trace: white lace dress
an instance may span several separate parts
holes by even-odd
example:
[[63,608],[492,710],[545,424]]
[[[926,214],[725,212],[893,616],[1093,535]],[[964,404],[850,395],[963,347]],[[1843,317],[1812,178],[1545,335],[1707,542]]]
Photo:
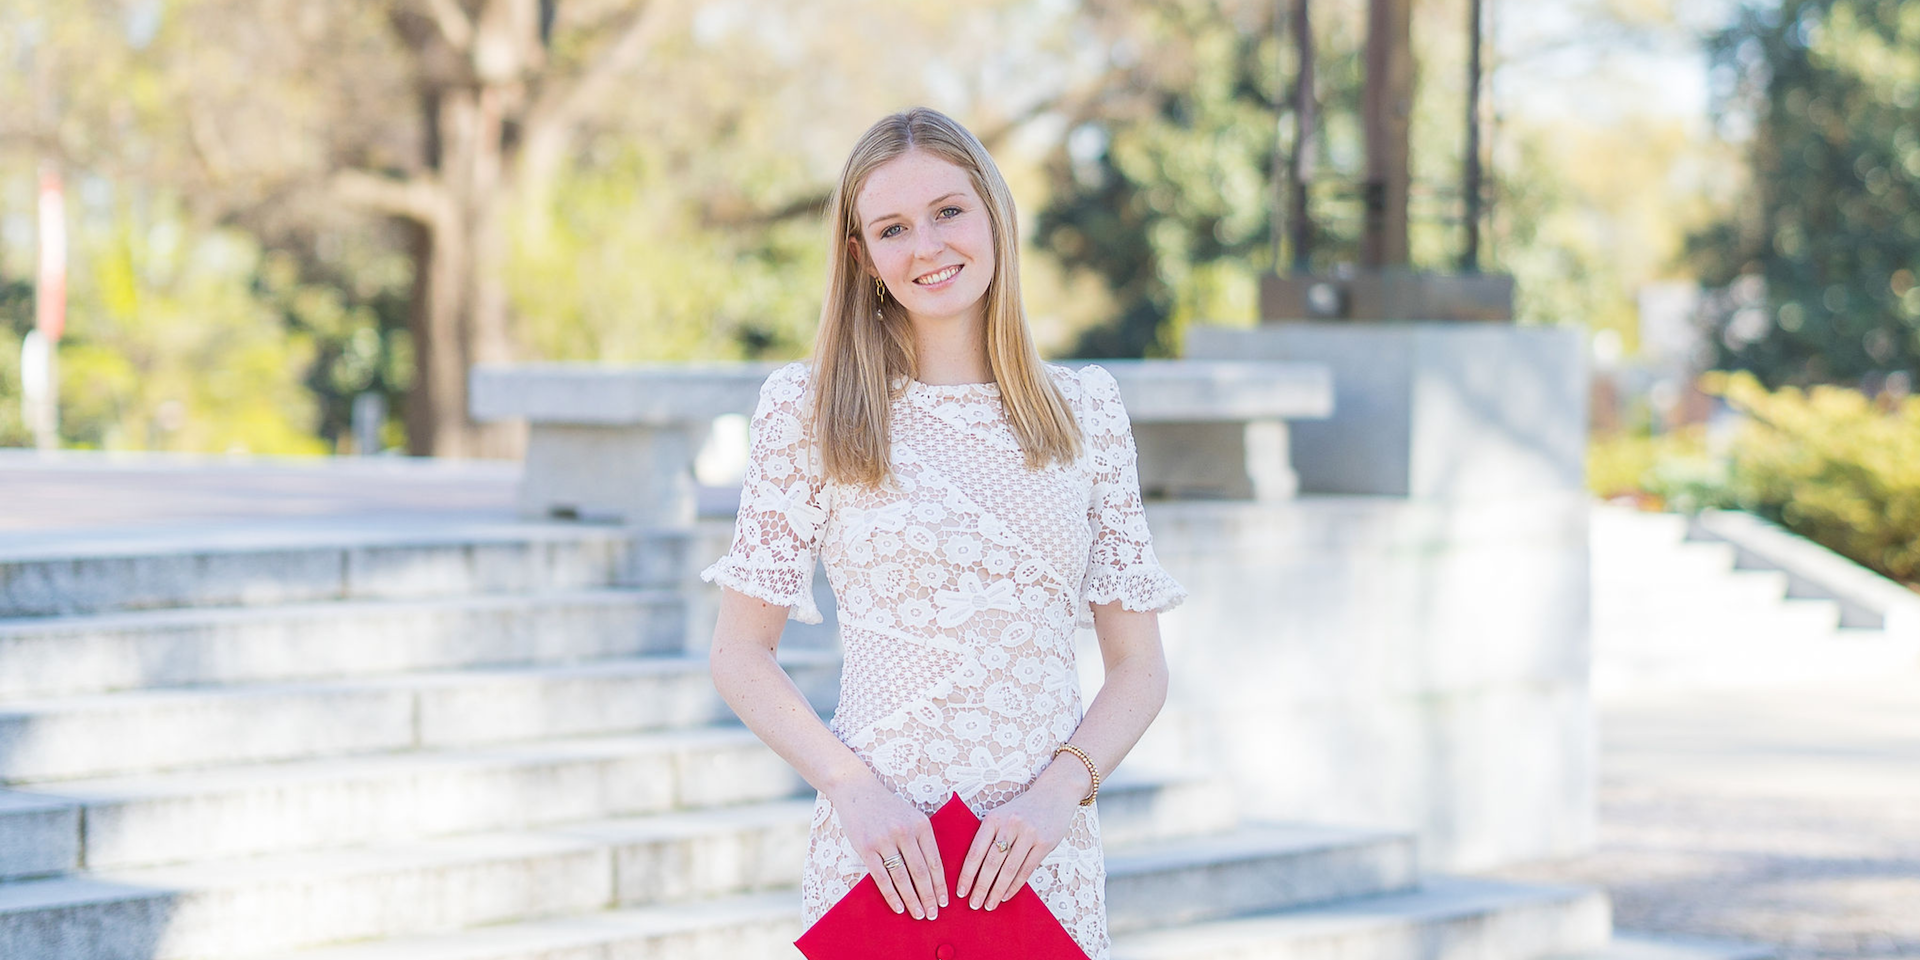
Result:
[[[789,608],[791,617],[811,624],[822,619],[810,593],[816,557],[823,562],[836,600],[845,653],[839,704],[829,728],[899,794],[930,814],[954,792],[981,814],[1021,794],[1083,717],[1075,663],[1075,626],[1092,626],[1089,604],[1120,600],[1128,610],[1165,610],[1185,599],[1185,590],[1162,569],[1153,552],[1139,494],[1133,437],[1115,382],[1104,368],[1046,365],[1077,415],[1087,442],[1075,463],[1028,470],[994,384],[931,385],[909,380],[890,410],[895,487],[881,490],[824,481],[809,422],[808,365],[796,361],[775,371],[761,388],[732,546],[701,578]],[[1032,875],[1029,883],[1093,960],[1109,954],[1097,804],[1081,808],[1064,840]],[[824,796],[816,802],[802,884],[805,922],[811,924],[867,874]]]

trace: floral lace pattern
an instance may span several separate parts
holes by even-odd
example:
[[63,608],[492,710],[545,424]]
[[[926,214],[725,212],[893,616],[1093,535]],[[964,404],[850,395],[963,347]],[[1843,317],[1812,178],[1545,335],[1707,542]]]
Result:
[[[930,814],[954,792],[981,814],[1021,794],[1078,726],[1083,712],[1074,659],[1074,628],[1092,625],[1089,604],[1115,601],[1132,610],[1168,610],[1187,596],[1154,556],[1140,498],[1130,424],[1112,375],[1094,364],[1079,371],[1047,364],[1080,421],[1087,448],[1077,461],[1030,471],[1005,416],[996,384],[901,384],[891,410],[893,485],[879,489],[825,482],[809,424],[808,366],[794,362],[774,372],[761,389],[733,544],[701,577],[790,609],[790,617],[814,624],[822,619],[810,596],[815,560],[823,564],[836,598],[845,653],[839,707],[828,727],[900,795]],[[1080,808],[1066,837],[1028,881],[1091,958],[1109,953],[1097,805]],[[806,922],[811,923],[867,874],[824,795],[816,803],[801,891]]]

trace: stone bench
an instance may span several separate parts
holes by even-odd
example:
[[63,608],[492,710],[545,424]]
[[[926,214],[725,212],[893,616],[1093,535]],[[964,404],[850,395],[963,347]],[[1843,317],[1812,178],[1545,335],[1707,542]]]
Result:
[[[477,421],[527,420],[529,437],[520,497],[522,515],[540,518],[560,516],[605,518],[640,526],[686,526],[694,520],[697,488],[692,466],[717,416],[752,413],[762,381],[779,363],[601,365],[581,364],[480,365],[470,373],[470,413]],[[1141,486],[1148,497],[1274,500],[1293,496],[1298,482],[1289,459],[1288,420],[1325,418],[1332,413],[1333,387],[1329,370],[1320,364],[1270,361],[1103,360],[1068,362],[1069,367],[1097,361],[1115,376],[1132,421],[1139,450]]]

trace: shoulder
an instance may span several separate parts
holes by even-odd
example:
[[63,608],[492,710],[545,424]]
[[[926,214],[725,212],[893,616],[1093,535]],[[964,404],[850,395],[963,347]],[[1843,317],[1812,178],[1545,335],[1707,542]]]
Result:
[[1051,362],[1043,362],[1043,367],[1070,402],[1077,406],[1087,399],[1103,399],[1110,396],[1117,396],[1118,390],[1112,375],[1103,367],[1096,363],[1088,363],[1075,366]]
[[806,393],[812,378],[810,364],[806,361],[792,361],[773,370],[762,383],[759,393],[762,407],[777,406],[796,406]]

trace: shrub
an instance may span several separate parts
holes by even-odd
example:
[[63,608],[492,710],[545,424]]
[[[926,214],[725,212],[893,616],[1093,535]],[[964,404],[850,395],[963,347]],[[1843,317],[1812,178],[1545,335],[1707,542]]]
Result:
[[1719,395],[1748,418],[1731,443],[1728,464],[1728,492],[1734,505],[1758,513],[1892,578],[1910,583],[1920,581],[1920,396],[1879,403],[1852,389],[1818,385],[1805,392],[1790,386],[1769,393],[1749,372],[1707,374],[1702,385],[1707,392]]

